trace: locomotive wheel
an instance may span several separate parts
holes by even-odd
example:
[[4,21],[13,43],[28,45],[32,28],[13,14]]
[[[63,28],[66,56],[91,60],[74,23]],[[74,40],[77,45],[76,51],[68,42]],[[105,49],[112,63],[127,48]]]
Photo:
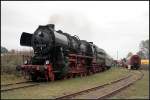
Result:
[[103,66],[102,71],[105,71],[105,68]]
[[89,75],[92,75],[93,74],[91,70],[89,70]]
[[67,76],[69,76],[69,78],[73,78],[73,74],[71,73]]
[[80,77],[83,77],[83,73],[80,73]]
[[31,74],[31,80],[35,82],[37,81],[37,76],[35,74]]
[[110,69],[111,67],[110,66],[106,69]]
[[111,67],[108,66],[106,66],[106,70],[107,70]]
[[138,70],[140,66],[137,65],[135,68],[137,70]]
[[56,80],[55,79],[54,73],[52,73],[49,75],[49,79],[52,81]]
[[59,80],[63,78],[61,74],[62,73],[56,73],[55,75],[55,79],[58,80]]
[[139,68],[139,67],[140,66],[136,67],[136,70],[140,69]]
[[131,67],[132,71],[134,68],[132,65]]
[[86,71],[84,74],[84,77],[88,76],[87,75]]
[[77,74],[75,72],[73,75],[73,78],[76,78]]
[[63,80],[68,79],[68,75],[66,75],[66,77],[65,75],[63,79],[65,79]]

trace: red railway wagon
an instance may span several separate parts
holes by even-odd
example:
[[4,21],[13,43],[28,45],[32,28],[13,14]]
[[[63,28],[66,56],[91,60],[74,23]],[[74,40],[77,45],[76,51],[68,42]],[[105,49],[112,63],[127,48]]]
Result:
[[141,65],[141,58],[137,55],[133,55],[127,58],[127,65],[129,69],[139,69]]

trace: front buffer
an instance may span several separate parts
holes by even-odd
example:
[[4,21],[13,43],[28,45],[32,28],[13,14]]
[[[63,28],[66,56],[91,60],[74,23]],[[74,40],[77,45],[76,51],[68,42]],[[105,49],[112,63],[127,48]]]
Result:
[[54,81],[55,77],[53,71],[52,65],[51,64],[47,64],[45,65],[22,65],[21,68],[22,74],[25,76],[23,77],[30,79],[28,80],[36,81],[43,80],[50,81],[48,80]]

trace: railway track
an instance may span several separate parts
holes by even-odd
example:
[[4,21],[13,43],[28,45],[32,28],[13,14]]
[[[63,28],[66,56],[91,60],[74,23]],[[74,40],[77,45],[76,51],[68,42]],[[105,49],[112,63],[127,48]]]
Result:
[[18,89],[30,87],[34,86],[39,85],[39,83],[35,83],[30,81],[26,81],[22,82],[19,82],[15,83],[5,84],[1,85],[1,92],[4,92]]
[[11,83],[5,84],[1,84],[1,86],[7,86],[15,84],[20,84],[30,82],[32,81],[23,81],[21,82]]
[[103,85],[98,86],[93,88],[88,89],[78,92],[66,95],[59,97],[54,98],[57,99],[103,99],[108,97],[116,93],[129,86],[138,80],[142,79],[144,75],[141,71],[134,71],[136,72],[132,72],[134,73],[123,78],[113,81],[109,83],[107,83]]

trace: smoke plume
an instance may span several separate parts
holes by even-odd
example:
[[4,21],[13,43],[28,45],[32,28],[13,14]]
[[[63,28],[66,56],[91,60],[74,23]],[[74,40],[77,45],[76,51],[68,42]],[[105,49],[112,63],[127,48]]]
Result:
[[54,14],[50,16],[49,20],[49,24],[55,24],[56,30],[62,30],[64,32],[68,33],[72,35],[78,35],[81,40],[85,40],[90,41],[92,40],[92,26],[89,20],[88,19],[88,18],[81,14],[73,13],[61,13],[57,14]]

